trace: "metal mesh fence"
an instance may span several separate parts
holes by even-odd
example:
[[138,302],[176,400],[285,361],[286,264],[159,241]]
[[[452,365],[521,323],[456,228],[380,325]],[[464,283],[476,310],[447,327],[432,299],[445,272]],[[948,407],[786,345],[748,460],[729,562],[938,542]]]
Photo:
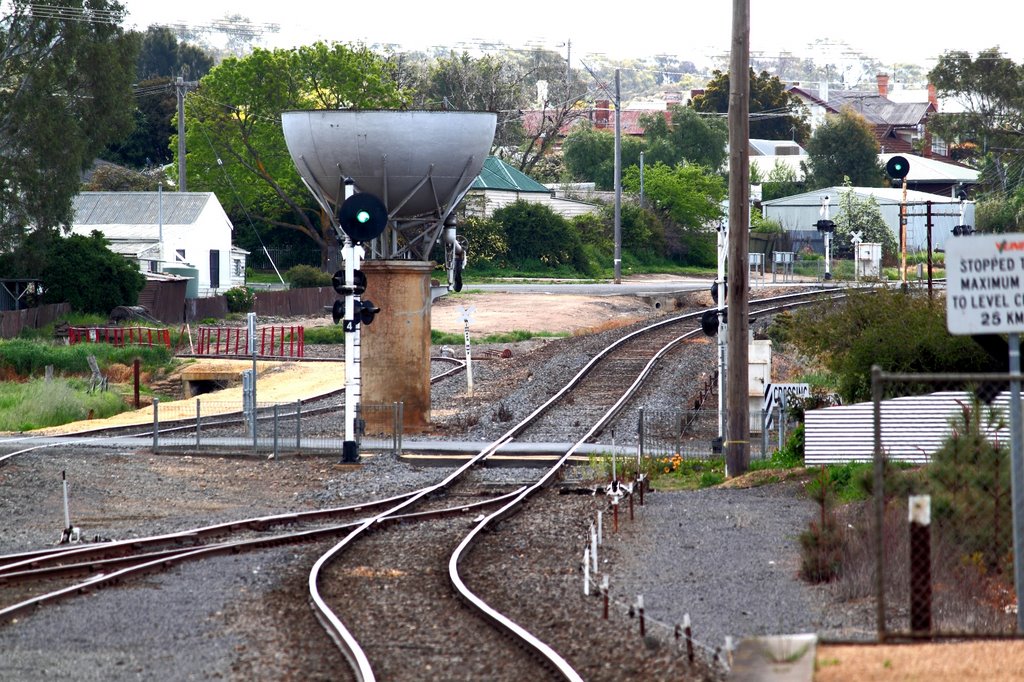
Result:
[[[685,459],[708,459],[721,456],[719,414],[717,410],[660,410],[640,409],[638,413],[638,435],[641,455],[655,457],[669,457],[678,455]],[[750,459],[760,459],[779,447],[779,438],[785,439],[786,428],[765,430],[765,413],[758,411],[750,411]]]
[[[298,401],[287,403],[258,403],[254,415],[236,401],[224,402],[198,398],[194,401],[177,401],[165,404],[153,403],[153,449],[187,449],[201,451],[237,451],[280,454],[301,453],[341,453],[344,441],[345,419],[344,408],[309,410]],[[362,451],[401,453],[403,403],[361,405],[356,420],[357,440]]]
[[879,639],[899,637],[1005,635],[1018,633],[1014,572],[1015,543],[1008,377],[968,375],[927,376],[886,374],[876,371],[873,380],[875,457],[870,485],[873,497],[861,507],[849,508],[847,517],[835,525],[842,530],[842,581],[848,581],[847,594],[853,600],[874,582]]

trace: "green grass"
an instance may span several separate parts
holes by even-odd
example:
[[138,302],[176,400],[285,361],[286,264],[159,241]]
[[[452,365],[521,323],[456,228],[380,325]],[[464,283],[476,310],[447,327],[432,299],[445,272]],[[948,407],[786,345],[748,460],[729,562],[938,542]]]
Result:
[[343,344],[345,337],[344,331],[342,325],[335,325],[312,327],[306,327],[303,332],[304,343],[309,344]]
[[91,374],[86,356],[95,355],[101,369],[115,363],[130,365],[139,357],[143,370],[151,371],[168,366],[172,361],[171,351],[161,346],[133,346],[117,347],[103,343],[84,343],[69,346],[23,339],[0,341],[0,367],[7,368],[24,377],[42,376],[47,365],[53,365],[56,374],[79,375]]
[[26,431],[87,419],[92,411],[93,418],[105,418],[123,411],[128,408],[119,395],[113,392],[88,392],[88,383],[78,379],[55,379],[49,382],[39,379],[24,383],[0,383],[0,431]]
[[[706,460],[688,459],[677,456],[645,457],[641,462],[641,466],[655,488],[661,490],[693,490],[719,484],[725,480],[725,465],[724,458],[714,458]],[[590,458],[590,468],[600,477],[606,479],[611,478],[612,460],[611,455],[595,455]],[[630,480],[636,475],[636,457],[616,457],[620,479]]]

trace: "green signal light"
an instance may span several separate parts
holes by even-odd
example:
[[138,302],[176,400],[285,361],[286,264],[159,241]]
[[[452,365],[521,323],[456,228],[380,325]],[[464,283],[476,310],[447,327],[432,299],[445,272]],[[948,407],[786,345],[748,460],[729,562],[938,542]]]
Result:
[[365,210],[359,210],[356,215],[356,219],[359,223],[364,224],[368,223],[371,217],[369,212]]

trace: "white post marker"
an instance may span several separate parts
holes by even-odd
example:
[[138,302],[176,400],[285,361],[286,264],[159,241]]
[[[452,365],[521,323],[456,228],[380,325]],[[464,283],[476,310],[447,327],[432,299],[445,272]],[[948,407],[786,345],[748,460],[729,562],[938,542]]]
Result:
[[860,263],[859,259],[858,246],[863,240],[861,231],[853,231],[851,234],[851,242],[853,246],[854,256],[855,282],[859,281]]
[[[831,256],[830,248],[831,244],[831,233],[827,231],[823,233],[825,257],[825,273],[824,280],[831,280],[830,262]],[[823,220],[830,221],[830,199],[828,195],[822,197],[822,205],[820,209],[820,214]]]
[[467,391],[469,396],[472,397],[474,393],[471,350],[469,326],[473,320],[472,315],[475,311],[475,307],[460,307],[460,314],[464,324],[464,335],[467,382]]
[[247,349],[252,358],[252,370],[250,391],[251,393],[251,407],[250,418],[254,442],[257,436],[256,425],[257,408],[256,403],[257,358],[256,334],[257,326],[257,317],[255,312],[247,313]]
[[584,552],[583,562],[584,578],[584,584],[583,591],[585,596],[590,596],[590,551],[588,547]]
[[[1010,382],[1011,469],[1014,551],[1014,577],[1017,605],[1024,604],[1024,464],[1022,444],[1021,384],[1020,333],[1024,331],[1024,233],[959,236],[949,240],[946,245],[947,298],[947,329],[953,335],[990,334],[1009,334],[1009,367],[1012,378]],[[1024,634],[1024,607],[1017,609],[1017,634]]]

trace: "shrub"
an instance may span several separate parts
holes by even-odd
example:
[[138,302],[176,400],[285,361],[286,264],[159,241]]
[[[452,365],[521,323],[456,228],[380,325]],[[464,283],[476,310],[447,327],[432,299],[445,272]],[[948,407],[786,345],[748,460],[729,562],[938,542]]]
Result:
[[251,289],[241,286],[236,286],[226,291],[225,294],[228,310],[234,313],[251,311],[255,303],[255,294]]
[[87,393],[87,385],[81,380],[58,379],[49,382],[37,380],[23,384],[11,383],[0,385],[0,431],[25,431],[87,419],[91,413],[94,418],[105,418],[127,409],[124,401],[114,392]]
[[289,284],[290,288],[308,288],[328,286],[331,285],[331,275],[318,268],[308,265],[300,264],[288,269],[284,274],[284,278]]
[[122,305],[135,305],[146,282],[144,275],[127,259],[109,249],[107,240],[95,230],[91,236],[73,235],[63,239],[54,239],[50,245],[45,264],[40,275],[46,284],[45,301],[53,303],[67,301],[74,311],[107,315],[113,308]]
[[819,478],[811,481],[807,486],[808,494],[819,504],[820,514],[799,537],[802,552],[801,575],[807,580],[815,583],[831,581],[840,575],[843,552],[843,539],[841,530],[833,508],[835,493],[834,484],[826,467],[822,467]]

